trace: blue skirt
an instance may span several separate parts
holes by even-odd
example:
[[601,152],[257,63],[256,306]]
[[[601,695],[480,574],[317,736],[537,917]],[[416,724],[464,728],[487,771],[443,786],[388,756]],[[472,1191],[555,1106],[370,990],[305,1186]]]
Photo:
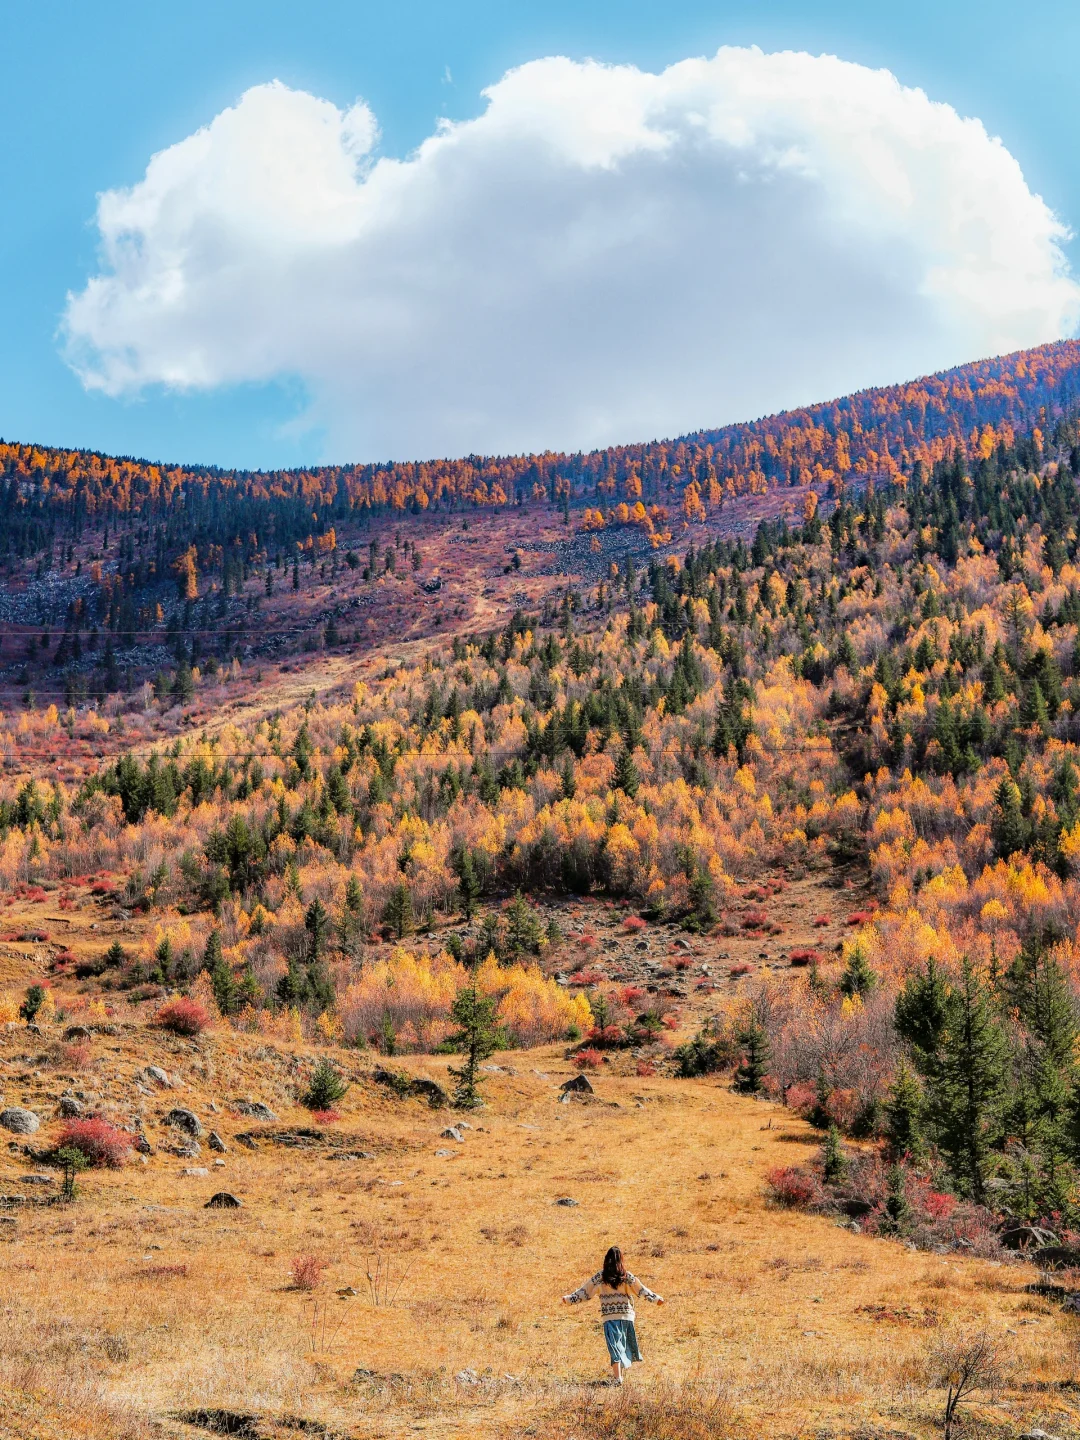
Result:
[[628,1367],[633,1363],[643,1361],[639,1350],[634,1321],[625,1319],[615,1319],[604,1322],[604,1335],[611,1363]]

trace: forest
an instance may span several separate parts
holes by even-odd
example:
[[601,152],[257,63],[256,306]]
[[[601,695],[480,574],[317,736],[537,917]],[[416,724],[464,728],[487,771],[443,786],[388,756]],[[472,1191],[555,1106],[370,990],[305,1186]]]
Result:
[[[87,958],[55,952],[50,985],[81,984],[85,1004],[149,1014],[186,996],[192,1013],[248,1031],[404,1054],[454,1048],[463,990],[489,999],[494,1044],[521,1046],[565,1038],[582,1066],[631,1062],[641,1074],[733,1074],[738,1089],[777,1097],[828,1133],[824,1168],[789,1167],[772,1178],[784,1203],[833,1207],[870,1195],[875,1224],[978,1239],[994,1214],[1080,1226],[1080,1073],[1076,1058],[1080,988],[1080,444],[1068,394],[1072,342],[994,366],[971,367],[889,402],[869,394],[832,409],[694,442],[729,482],[755,442],[793,464],[812,431],[828,435],[826,489],[803,488],[799,512],[759,523],[751,543],[718,533],[612,563],[595,588],[481,634],[454,633],[338,692],[164,744],[121,744],[69,784],[17,759],[106,722],[93,707],[5,715],[0,743],[16,767],[0,787],[0,884],[14,896],[87,886],[145,918],[144,940]],[[588,944],[569,943],[557,907],[582,898],[614,906],[628,934],[657,928],[711,940],[776,936],[762,900],[807,876],[862,888],[835,944],[787,949],[784,968],[740,965],[676,1001],[607,979]],[[84,458],[40,456],[38,515],[74,527],[105,503],[135,566],[148,564],[137,541],[244,506],[278,505],[280,477],[203,476],[189,511],[192,483],[128,464],[72,481]],[[142,713],[183,711],[185,692],[146,693]],[[330,509],[372,482],[336,474]],[[964,428],[991,396],[999,413],[963,441]],[[654,487],[647,447],[632,462]],[[10,446],[8,484],[27,462]],[[690,449],[664,451],[686,475]],[[889,435],[898,464],[880,473]],[[1038,399],[1040,424],[1017,423]]]

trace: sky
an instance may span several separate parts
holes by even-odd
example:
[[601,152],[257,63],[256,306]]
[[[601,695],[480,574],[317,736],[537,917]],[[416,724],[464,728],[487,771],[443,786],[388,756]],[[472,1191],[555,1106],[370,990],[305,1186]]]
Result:
[[183,6],[38,2],[0,8],[5,84],[0,179],[9,204],[0,235],[0,435],[174,461],[255,467],[597,445],[682,433],[1076,332],[1080,171],[1070,59],[1080,38],[1080,8],[1063,3],[942,0],[868,5],[840,0],[663,0],[501,0],[395,0],[395,4],[186,0]]

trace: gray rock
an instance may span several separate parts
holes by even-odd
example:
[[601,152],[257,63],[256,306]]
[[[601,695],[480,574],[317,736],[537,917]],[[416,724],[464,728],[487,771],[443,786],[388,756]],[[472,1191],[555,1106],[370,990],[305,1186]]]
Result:
[[1000,1238],[1003,1247],[1012,1250],[1040,1249],[1059,1245],[1059,1237],[1048,1229],[1032,1225],[1018,1225],[1003,1231]]
[[556,1206],[568,1208],[576,1208],[579,1202],[572,1198],[568,1197],[561,1197],[554,1202]]
[[1059,1437],[1054,1436],[1042,1429],[1035,1428],[1024,1432],[1018,1437],[1018,1440],[1059,1440]]
[[26,1135],[34,1134],[39,1128],[40,1121],[37,1115],[30,1111],[19,1107],[11,1107],[0,1111],[0,1126],[15,1134]]
[[439,1149],[434,1152],[436,1157],[446,1157],[451,1156],[454,1152],[444,1149]]
[[250,1118],[269,1123],[277,1122],[278,1117],[269,1107],[262,1102],[241,1099],[233,1102],[234,1108],[240,1113]]
[[208,1138],[208,1147],[215,1152],[223,1154],[227,1152],[227,1147],[225,1143],[216,1131],[211,1131]]
[[46,1173],[33,1173],[20,1177],[22,1183],[30,1185],[47,1185],[53,1183],[55,1177]]
[[178,1158],[189,1159],[199,1158],[201,1152],[201,1148],[196,1140],[188,1140],[174,1146],[166,1147],[169,1152]]
[[215,1194],[206,1202],[205,1208],[241,1208],[242,1203],[236,1196],[229,1192],[222,1191]]
[[197,1139],[203,1134],[203,1128],[197,1116],[191,1111],[185,1108],[177,1107],[168,1112],[163,1120],[164,1124],[180,1130]]
[[84,1113],[84,1108],[81,1102],[73,1096],[62,1096],[59,1102],[58,1111],[61,1118],[80,1118]]
[[440,1132],[440,1138],[453,1140],[458,1143],[464,1143],[464,1137],[456,1126],[450,1126]]
[[86,1040],[91,1038],[92,1033],[90,1029],[83,1025],[72,1025],[65,1030],[64,1037],[65,1041],[82,1040]]
[[146,1137],[140,1133],[136,1135],[133,1141],[133,1148],[140,1154],[144,1156],[150,1155],[154,1153],[152,1147]]
[[162,1088],[171,1088],[171,1081],[169,1076],[166,1071],[155,1065],[150,1065],[145,1068],[145,1075]]
[[1032,1258],[1035,1264],[1045,1270],[1074,1269],[1080,1266],[1080,1249],[1064,1246],[1045,1246],[1037,1250]]
[[191,1177],[202,1177],[207,1176],[209,1172],[206,1167],[186,1167],[182,1172],[184,1176]]
[[574,1092],[593,1094],[594,1090],[588,1078],[583,1074],[579,1074],[564,1082],[560,1088],[563,1093]]

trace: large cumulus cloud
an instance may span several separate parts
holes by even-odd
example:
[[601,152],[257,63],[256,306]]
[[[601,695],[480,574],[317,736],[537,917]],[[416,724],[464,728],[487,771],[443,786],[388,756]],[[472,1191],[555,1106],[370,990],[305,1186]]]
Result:
[[197,133],[153,157],[138,184],[100,196],[101,272],[67,302],[65,351],[86,385],[116,396],[156,385],[194,390],[293,375],[304,380],[329,458],[356,459],[586,447],[715,425],[1062,336],[1075,326],[1079,291],[1062,257],[1063,226],[1026,184],[1017,162],[980,124],[879,72],[829,57],[729,48],[658,73],[550,57],[513,70],[490,88],[478,119],[443,125],[405,160],[377,156],[377,121],[362,102],[347,111],[276,82],[251,89]]

